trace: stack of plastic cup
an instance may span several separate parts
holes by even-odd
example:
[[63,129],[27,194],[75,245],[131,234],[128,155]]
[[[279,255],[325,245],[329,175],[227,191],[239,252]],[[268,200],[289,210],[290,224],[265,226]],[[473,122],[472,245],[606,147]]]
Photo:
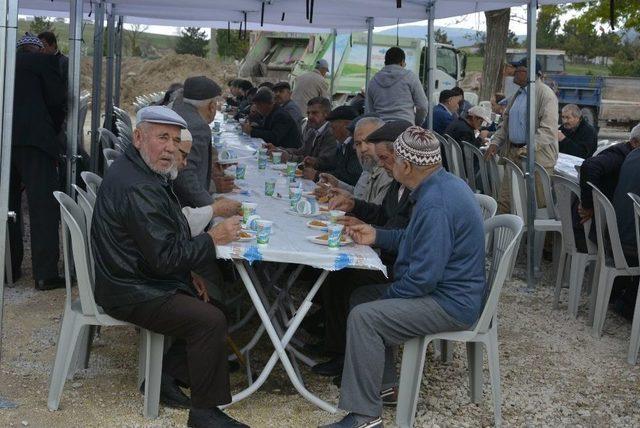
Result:
[[257,203],[246,202],[242,202],[241,207],[243,218],[243,223],[245,223],[246,224],[250,216],[255,214],[256,212],[257,207]]
[[271,178],[272,179],[267,179],[265,182],[265,196],[273,196],[275,192],[276,180]]

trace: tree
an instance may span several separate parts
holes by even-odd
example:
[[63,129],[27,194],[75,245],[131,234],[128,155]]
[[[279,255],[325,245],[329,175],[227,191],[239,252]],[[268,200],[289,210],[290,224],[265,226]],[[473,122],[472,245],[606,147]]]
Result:
[[136,24],[131,26],[125,33],[128,44],[129,51],[131,56],[142,56],[141,39],[140,35],[148,30],[148,26]]
[[613,60],[613,64],[609,67],[611,74],[617,76],[627,76],[640,77],[640,42],[636,41],[626,41],[617,52]]
[[241,59],[245,57],[249,49],[249,37],[243,38],[242,39],[238,37],[238,31],[234,30],[229,31],[227,30],[217,30],[216,35],[218,46],[218,55],[221,57],[229,57],[237,59]]
[[29,30],[32,34],[37,35],[45,31],[53,31],[53,21],[46,17],[34,17],[29,26]]
[[209,43],[206,36],[206,32],[197,27],[186,27],[181,32],[181,37],[178,39],[175,50],[179,54],[190,54],[202,57],[206,57]]
[[435,42],[438,43],[452,45],[453,45],[453,43],[448,37],[447,33],[443,30],[439,28],[437,30],[436,28],[434,32]]
[[562,41],[559,35],[561,24],[559,18],[561,11],[559,7],[546,5],[541,7],[538,14],[537,25],[537,47],[540,48],[553,49],[561,47]]
[[503,64],[506,52],[509,30],[510,12],[510,8],[485,12],[487,27],[486,42],[484,48],[483,77],[479,95],[479,100],[488,100],[496,91],[501,85]]
[[[579,15],[578,19],[586,23],[590,23],[592,27],[597,23],[604,24],[608,24],[611,18],[610,11],[610,0],[597,0],[584,3],[580,3],[573,5],[567,6],[567,9],[577,11]],[[637,12],[640,10],[640,0],[615,1],[615,17],[614,21],[616,28],[621,28],[640,30],[640,13]]]

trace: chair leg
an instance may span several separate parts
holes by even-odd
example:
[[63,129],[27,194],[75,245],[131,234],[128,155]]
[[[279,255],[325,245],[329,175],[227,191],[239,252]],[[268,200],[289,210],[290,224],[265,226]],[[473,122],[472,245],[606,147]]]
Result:
[[139,337],[138,372],[138,380],[137,385],[139,389],[145,379],[146,364],[147,346],[147,336],[144,330],[138,330]]
[[584,279],[586,266],[586,258],[582,255],[575,255],[572,259],[570,278],[569,303],[569,312],[573,318],[577,318]]
[[597,292],[597,296],[593,327],[592,332],[592,337],[599,337],[601,336],[606,316],[608,305],[614,280],[616,276],[615,271],[612,270],[605,267],[602,267],[599,277]]
[[5,243],[5,268],[6,286],[12,286],[14,281],[12,266],[10,239],[8,230],[7,228]]
[[64,313],[53,367],[50,378],[48,401],[48,409],[54,411],[58,409],[65,382],[75,353],[81,331],[84,326],[80,324],[76,313],[69,308],[67,308]]
[[636,365],[638,353],[640,348],[640,293],[638,293],[636,299],[633,319],[631,333],[629,350],[628,355],[628,363]]
[[500,375],[499,360],[498,343],[497,330],[494,326],[488,333],[487,354],[491,383],[494,408],[495,427],[501,427],[501,392]]
[[146,418],[156,418],[159,413],[159,405],[162,369],[162,362],[164,350],[164,339],[163,335],[146,330],[142,332],[147,336],[145,380],[145,387],[144,406],[143,413]]
[[93,326],[86,326],[82,328],[78,342],[78,345],[75,350],[70,368],[67,374],[67,379],[72,379],[76,372],[85,368],[89,358],[89,350],[91,346],[91,337]]
[[469,383],[469,396],[474,404],[478,404],[482,401],[483,381],[483,361],[482,344],[478,342],[466,342]]
[[417,337],[406,342],[404,346],[400,375],[397,407],[396,412],[396,424],[402,428],[408,428],[412,427],[414,423],[417,404],[424,366],[425,361],[426,349],[428,342],[425,337]]
[[587,322],[588,327],[593,325],[595,316],[597,299],[597,294],[598,286],[600,278],[600,273],[602,269],[599,261],[596,261],[591,282],[590,290],[589,315]]
[[565,264],[566,266],[567,259],[571,259],[571,257],[566,251],[562,251],[559,257],[558,271],[556,281],[554,293],[554,297],[553,308],[558,310],[559,305],[561,290],[564,278]]
[[544,245],[546,234],[546,232],[542,232],[536,231],[534,237],[535,235],[534,242],[534,269],[538,276],[541,272],[541,264],[543,255]]

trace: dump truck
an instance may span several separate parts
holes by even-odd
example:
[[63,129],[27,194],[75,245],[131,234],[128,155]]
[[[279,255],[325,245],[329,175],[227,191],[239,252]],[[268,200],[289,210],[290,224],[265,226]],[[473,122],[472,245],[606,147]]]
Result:
[[[239,77],[250,79],[255,83],[285,81],[293,82],[297,76],[313,69],[317,60],[324,59],[329,63],[330,71],[327,75],[328,83],[331,79],[333,48],[335,42],[335,75],[333,86],[332,99],[335,105],[340,105],[360,92],[365,87],[367,47],[367,33],[327,34],[312,35],[308,34],[262,32],[257,37],[239,67]],[[371,77],[384,66],[384,56],[387,49],[393,46],[400,46],[406,53],[406,67],[415,72],[426,87],[428,63],[427,46],[427,39],[405,38],[386,35],[374,34],[372,48]],[[436,44],[437,53],[436,64],[435,93],[430,97],[432,102],[437,102],[440,91],[458,86],[465,77],[466,57],[464,53],[450,45]],[[473,104],[477,104],[477,95],[470,93],[465,97]]]

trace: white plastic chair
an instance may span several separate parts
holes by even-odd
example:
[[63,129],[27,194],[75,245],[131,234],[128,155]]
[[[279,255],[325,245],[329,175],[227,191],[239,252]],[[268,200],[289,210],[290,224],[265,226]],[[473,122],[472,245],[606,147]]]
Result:
[[[48,400],[48,409],[53,411],[58,409],[64,386],[65,380],[72,377],[75,369],[72,363],[82,351],[82,336],[86,334],[86,329],[91,326],[133,326],[132,324],[115,319],[106,314],[95,302],[93,290],[93,275],[90,268],[85,216],[81,208],[67,195],[61,192],[53,192],[60,205],[63,228],[63,246],[66,283],[66,295],[64,313],[53,368],[51,373]],[[158,416],[164,336],[141,328],[141,342],[146,345],[141,356],[144,360],[145,378],[144,416],[154,418]],[[72,301],[71,281],[69,273],[72,261],[76,272],[79,297]]]
[[116,159],[122,155],[122,153],[118,151],[113,149],[106,148],[104,149],[103,150],[103,154],[107,167],[111,166],[111,165]]
[[448,135],[445,135],[444,138],[448,140],[451,148],[452,157],[447,159],[448,161],[451,172],[466,182],[467,178],[463,159],[462,150],[458,142]]
[[[484,160],[484,154],[476,147],[470,143],[463,141],[461,143],[464,156],[464,164],[466,171],[467,182],[474,192],[479,192],[481,189],[483,194],[491,195],[491,190],[488,171],[487,170],[487,165]],[[480,177],[480,184],[476,180],[477,178],[475,166],[475,162],[478,165]]]
[[601,335],[605,320],[614,280],[619,276],[640,276],[640,266],[630,267],[623,253],[618,230],[615,210],[611,203],[599,189],[589,182],[592,190],[598,247],[597,256],[597,266],[598,278],[597,287],[591,294],[596,296],[594,308],[593,328],[592,333],[595,338]]
[[497,201],[490,196],[482,194],[475,194],[476,199],[480,205],[484,221],[494,217],[497,211]]
[[562,247],[559,255],[558,266],[553,305],[554,309],[558,309],[562,285],[565,275],[565,270],[567,263],[569,267],[569,284],[568,311],[573,317],[577,317],[578,309],[585,272],[589,264],[596,261],[596,247],[589,239],[590,221],[583,225],[586,240],[587,252],[580,252],[576,245],[573,224],[572,206],[574,201],[580,201],[580,187],[570,179],[555,175],[551,177],[557,200],[557,211],[562,229]]
[[100,186],[102,182],[102,178],[98,175],[94,173],[88,171],[84,171],[80,173],[82,179],[86,185],[87,193],[91,194],[95,198],[93,199],[97,198],[97,193]]
[[490,188],[485,190],[485,194],[490,194],[494,199],[498,200],[500,196],[501,180],[500,173],[500,169],[497,160],[497,156],[494,156],[484,161],[486,168],[489,180]]
[[[628,362],[635,365],[637,361],[637,358],[640,346],[640,293],[638,293],[636,299],[630,339],[630,343],[628,355]],[[628,193],[628,196],[633,200],[634,204],[636,235],[637,244],[640,254],[640,196],[632,193]]]
[[444,153],[444,156],[447,162],[447,170],[451,173],[457,175],[454,170],[453,151],[452,146],[449,140],[436,132],[432,131],[441,144],[441,149]]
[[501,425],[501,395],[497,327],[497,307],[502,287],[517,249],[523,227],[523,220],[515,215],[504,214],[485,221],[485,238],[491,241],[492,255],[487,281],[489,292],[482,313],[473,329],[468,331],[446,332],[412,339],[404,344],[399,386],[399,392],[396,416],[396,422],[399,427],[413,427],[422,377],[427,345],[432,341],[437,339],[467,343],[469,366],[473,368],[469,371],[470,383],[475,376],[474,370],[482,370],[481,366],[477,368],[475,351],[471,352],[476,342],[484,344],[488,358],[493,397],[495,425]]

